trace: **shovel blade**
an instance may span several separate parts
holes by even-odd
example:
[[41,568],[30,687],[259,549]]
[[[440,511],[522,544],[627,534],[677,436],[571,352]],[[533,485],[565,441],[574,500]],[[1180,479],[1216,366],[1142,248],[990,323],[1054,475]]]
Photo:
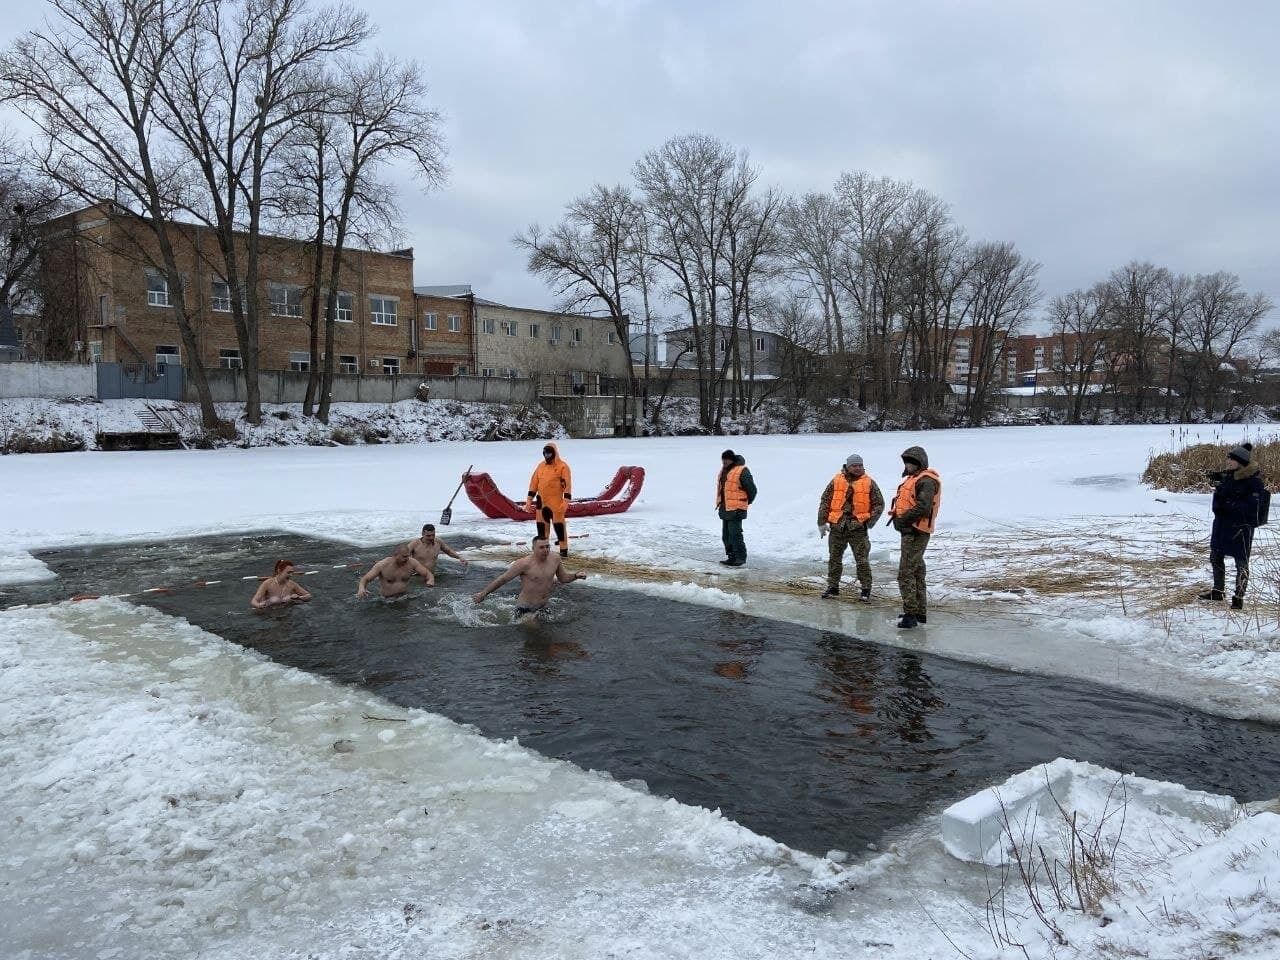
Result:
[[442,511],[439,522],[440,524],[446,526],[450,524],[451,518],[451,508],[446,508]]

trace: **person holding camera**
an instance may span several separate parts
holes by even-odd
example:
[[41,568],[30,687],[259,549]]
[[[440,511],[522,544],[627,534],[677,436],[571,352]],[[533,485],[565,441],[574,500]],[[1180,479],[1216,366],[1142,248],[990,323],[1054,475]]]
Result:
[[1252,444],[1244,443],[1226,453],[1226,469],[1208,472],[1207,477],[1216,484],[1212,501],[1213,522],[1210,545],[1210,561],[1213,579],[1213,588],[1200,594],[1198,599],[1219,602],[1225,598],[1225,557],[1233,557],[1235,568],[1234,591],[1230,603],[1232,609],[1241,610],[1249,579],[1249,565],[1254,529],[1259,523],[1265,488],[1259,465],[1252,462]]

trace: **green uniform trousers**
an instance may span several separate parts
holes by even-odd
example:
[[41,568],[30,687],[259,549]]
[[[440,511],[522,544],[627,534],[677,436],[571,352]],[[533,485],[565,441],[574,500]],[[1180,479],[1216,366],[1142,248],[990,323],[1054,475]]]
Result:
[[930,539],[930,534],[914,530],[901,534],[901,547],[898,577],[898,582],[903,604],[903,612],[918,616],[927,614],[926,585],[925,579],[926,569],[924,554]]
[[843,556],[846,548],[851,546],[855,560],[857,579],[862,589],[869,590],[872,584],[872,573],[869,561],[870,543],[868,532],[865,526],[855,521],[831,525],[828,536],[829,544],[829,555],[827,567],[827,577],[828,587],[838,589],[843,571]]

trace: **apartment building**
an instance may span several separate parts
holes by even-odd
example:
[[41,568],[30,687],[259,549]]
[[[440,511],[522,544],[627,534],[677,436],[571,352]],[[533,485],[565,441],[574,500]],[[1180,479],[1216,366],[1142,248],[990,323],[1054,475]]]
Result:
[[421,286],[415,289],[420,299],[434,297],[437,302],[463,304],[472,311],[475,332],[472,340],[477,374],[493,377],[524,377],[539,380],[547,392],[559,392],[571,386],[598,393],[604,380],[626,377],[629,363],[628,345],[618,337],[612,318],[514,307],[476,296],[469,285]]
[[[788,350],[796,350],[787,339],[778,334],[762,330],[748,331],[739,327],[736,332],[730,325],[717,324],[713,330],[709,328],[698,331],[702,338],[704,355],[711,354],[713,339],[717,368],[736,342],[742,378],[774,378],[782,375],[784,362]],[[686,368],[697,367],[697,361],[693,327],[681,327],[664,332],[665,351],[662,363],[664,367],[677,366]],[[731,379],[738,374],[731,369],[728,375]]]
[[[90,206],[46,223],[49,251],[42,265],[46,320],[52,312],[77,329],[78,360],[143,364],[160,372],[169,365],[185,366],[190,360],[174,314],[178,291],[170,289],[164,273],[155,266],[160,260],[152,231],[129,211],[109,206]],[[201,360],[207,367],[240,368],[243,362],[232,319],[233,296],[256,297],[260,308],[259,365],[262,370],[307,371],[311,363],[309,323],[312,292],[312,249],[305,242],[281,237],[262,237],[260,279],[256,291],[233,290],[220,268],[224,262],[214,233],[204,226],[174,222],[170,226],[187,309]],[[465,325],[455,332],[447,315],[437,331],[417,319],[431,304],[419,304],[413,288],[413,249],[384,252],[350,248],[343,253],[335,321],[335,367],[339,373],[373,375],[434,372],[447,363],[449,373],[474,366],[470,352],[462,348],[470,333]]]

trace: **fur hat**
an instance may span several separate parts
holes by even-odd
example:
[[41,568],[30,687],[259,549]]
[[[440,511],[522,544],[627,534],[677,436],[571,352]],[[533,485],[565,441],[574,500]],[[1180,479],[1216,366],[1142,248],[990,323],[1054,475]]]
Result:
[[1226,456],[1236,461],[1242,465],[1248,465],[1251,461],[1252,444],[1246,442],[1232,449]]

